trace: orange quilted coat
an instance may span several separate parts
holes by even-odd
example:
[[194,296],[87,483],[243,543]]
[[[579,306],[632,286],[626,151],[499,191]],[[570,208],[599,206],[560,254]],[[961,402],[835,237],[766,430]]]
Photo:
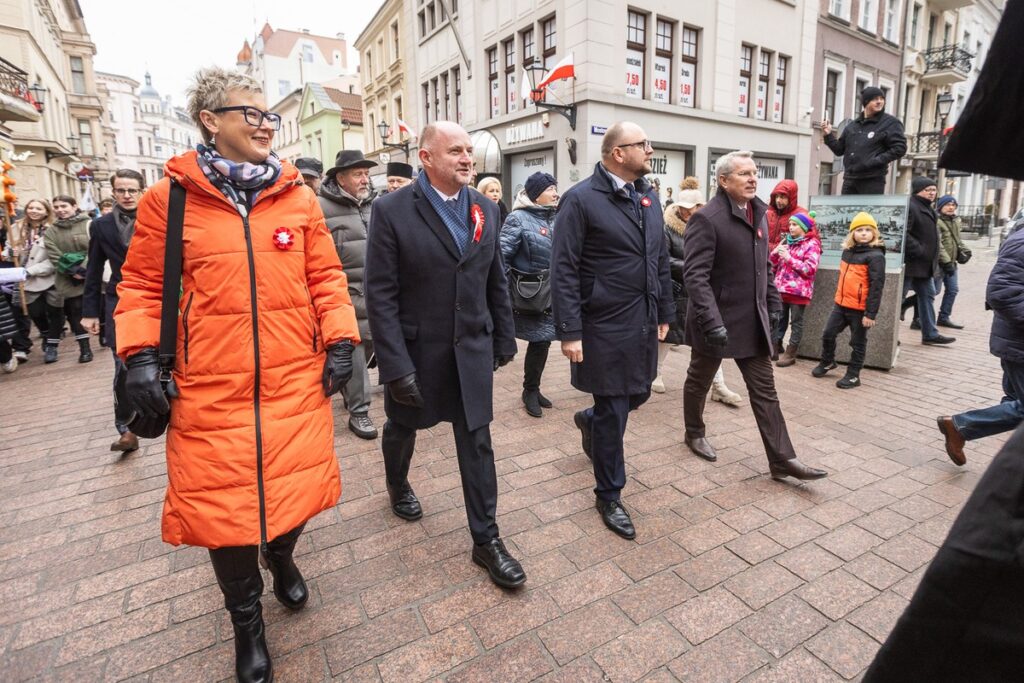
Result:
[[[259,195],[246,225],[236,208],[204,177],[193,151],[169,160],[165,172],[186,188],[184,252],[175,378],[181,397],[171,401],[171,418],[165,444],[169,484],[163,509],[162,536],[167,543],[213,547],[253,545],[273,539],[337,503],[340,495],[339,470],[333,447],[333,413],[321,385],[326,346],[344,339],[359,340],[357,324],[341,265],[314,194],[297,183],[298,171],[286,162],[278,180]],[[165,178],[146,192],[138,208],[136,230],[123,268],[116,314],[118,354],[123,359],[159,343],[160,311],[169,181]],[[275,247],[274,232],[285,227],[295,239],[291,249]]]

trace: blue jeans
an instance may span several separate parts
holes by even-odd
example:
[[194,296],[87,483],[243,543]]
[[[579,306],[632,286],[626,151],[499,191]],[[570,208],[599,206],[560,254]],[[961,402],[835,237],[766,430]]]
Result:
[[1003,359],[1001,363],[1003,371],[1003,390],[1005,395],[1000,403],[990,407],[957,414],[952,417],[953,423],[965,439],[972,440],[1013,430],[1024,421],[1024,364]]
[[934,308],[935,286],[932,277],[925,277],[921,278],[905,278],[904,283],[904,297],[912,288],[916,296],[916,313],[915,318],[919,320],[923,339],[933,339],[939,335],[937,328]]
[[958,269],[954,267],[953,273],[941,272],[934,280],[934,284],[936,296],[945,289],[941,302],[938,314],[938,321],[948,321],[950,317],[955,300],[959,291],[958,284]]

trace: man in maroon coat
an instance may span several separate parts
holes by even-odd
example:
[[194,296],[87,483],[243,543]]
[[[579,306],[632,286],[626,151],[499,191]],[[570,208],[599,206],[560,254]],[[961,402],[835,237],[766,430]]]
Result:
[[746,384],[773,478],[820,479],[828,474],[798,462],[776,394],[771,360],[773,323],[781,314],[781,300],[774,286],[768,256],[767,205],[756,197],[757,167],[750,152],[731,152],[718,159],[715,170],[719,185],[718,194],[690,219],[687,228],[683,271],[689,297],[685,330],[687,343],[691,346],[691,359],[684,388],[685,442],[694,454],[713,462],[718,456],[705,435],[703,412],[708,391],[723,358],[734,358]]

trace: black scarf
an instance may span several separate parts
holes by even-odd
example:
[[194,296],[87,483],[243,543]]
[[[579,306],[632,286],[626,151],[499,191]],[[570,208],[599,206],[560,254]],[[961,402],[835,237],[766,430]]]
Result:
[[119,205],[115,204],[113,212],[117,228],[124,246],[128,246],[135,231],[136,209],[128,210],[122,209]]

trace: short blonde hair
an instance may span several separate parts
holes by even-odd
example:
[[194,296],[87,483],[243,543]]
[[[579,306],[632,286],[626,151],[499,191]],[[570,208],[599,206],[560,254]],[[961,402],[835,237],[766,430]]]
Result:
[[501,183],[499,179],[493,176],[482,179],[478,182],[476,190],[484,195],[492,184],[497,184],[500,191],[502,188]]
[[225,106],[231,91],[241,91],[262,94],[262,87],[256,79],[248,75],[215,66],[198,70],[193,77],[193,83],[186,89],[187,110],[190,117],[199,129],[205,143],[209,143],[212,136],[200,119],[201,111],[210,111]]

